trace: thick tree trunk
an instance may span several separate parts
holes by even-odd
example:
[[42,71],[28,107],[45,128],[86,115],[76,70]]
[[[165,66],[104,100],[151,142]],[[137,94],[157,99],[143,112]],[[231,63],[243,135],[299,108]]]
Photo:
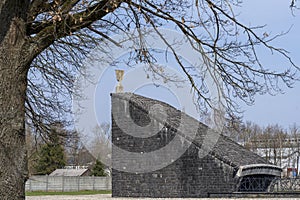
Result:
[[4,59],[0,55],[0,133],[0,194],[1,200],[12,199],[24,199],[24,185],[26,178],[27,171],[26,158],[25,137],[24,100],[26,89],[26,73],[21,71],[15,66],[19,66],[14,62],[9,60],[14,56],[8,56]]
[[26,66],[20,61],[21,51],[17,49],[5,49],[1,48],[0,53],[0,194],[1,200],[12,199],[24,199],[24,184],[26,179],[27,173],[25,138],[25,104],[24,104],[26,92],[26,77],[27,73]]
[[26,11],[28,7],[28,1],[23,1],[19,0],[13,1],[9,0],[5,0],[0,2],[1,27],[0,32],[0,200],[18,200],[25,199],[25,183],[27,175],[27,162],[25,140],[25,104],[27,80],[27,74],[31,59],[28,53],[30,51],[26,47],[27,43],[26,38],[26,27],[25,25]]

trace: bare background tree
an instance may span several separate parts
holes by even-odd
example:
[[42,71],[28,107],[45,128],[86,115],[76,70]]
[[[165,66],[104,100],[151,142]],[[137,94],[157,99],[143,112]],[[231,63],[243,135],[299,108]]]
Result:
[[[205,61],[205,65],[187,68],[174,48],[165,40],[169,50],[189,80],[194,91],[198,98],[198,103],[201,110],[210,105],[211,101],[206,95],[206,88],[199,84],[207,72],[213,74],[221,80],[219,87],[226,100],[227,113],[231,115],[239,109],[233,98],[238,98],[248,103],[252,103],[255,94],[274,93],[280,91],[280,83],[290,87],[296,78],[295,74],[298,69],[284,49],[274,47],[269,43],[279,35],[260,34],[263,27],[250,27],[240,22],[238,18],[233,11],[235,6],[240,5],[239,1],[229,0],[223,1],[197,0],[193,1],[185,0],[174,1],[170,0],[145,0],[141,1],[101,0],[0,0],[0,7],[0,75],[0,161],[0,195],[2,199],[25,199],[24,185],[28,176],[25,140],[25,120],[33,131],[46,139],[53,123],[59,121],[68,125],[70,117],[70,104],[73,84],[77,73],[82,71],[82,62],[93,48],[102,41],[115,43],[109,38],[113,34],[127,34],[130,29],[142,33],[142,28],[149,28],[156,32],[157,36],[164,40],[164,35],[160,34],[158,27],[165,26],[179,30],[186,36],[191,48],[199,52],[199,56]],[[155,73],[162,72],[155,68],[155,61],[141,33],[139,39],[135,41],[132,54],[136,61],[148,64],[149,70]],[[277,71],[272,69],[260,62],[257,50],[258,46],[271,51],[289,62],[289,67]],[[102,43],[101,49],[109,54],[109,49]],[[296,4],[292,1],[292,7]]]
[[289,162],[293,162],[297,163],[293,166],[298,170],[299,173],[299,168],[300,146],[300,129],[299,125],[295,124],[294,124],[290,127],[289,131],[290,135],[289,146],[291,147],[291,151],[289,153],[290,157],[296,157],[295,161],[291,161]]
[[91,141],[88,148],[91,152],[92,155],[97,159],[102,161],[105,160],[105,163],[111,163],[111,155],[112,148],[111,139],[110,124],[106,123],[102,123],[102,124],[96,126],[93,131],[92,138],[90,138]]
[[237,121],[233,124],[233,120],[229,120],[227,125],[223,133],[224,134],[230,137],[235,141],[242,145],[246,148],[256,153],[264,158],[271,163],[281,167],[286,171],[284,175],[289,176],[293,175],[291,170],[296,168],[297,176],[299,175],[299,171],[300,139],[300,134],[299,125],[294,124],[288,128],[284,128],[277,124],[269,125],[265,127],[259,125],[249,121],[243,123],[241,120]]

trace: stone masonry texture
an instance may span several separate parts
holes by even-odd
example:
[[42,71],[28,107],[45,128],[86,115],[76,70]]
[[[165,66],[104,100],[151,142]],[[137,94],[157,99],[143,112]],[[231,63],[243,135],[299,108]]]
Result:
[[[161,169],[146,173],[130,173],[113,169],[112,174],[112,197],[159,197],[163,198],[172,197],[207,197],[209,193],[226,193],[236,191],[236,187],[238,180],[235,175],[239,166],[251,164],[269,164],[266,160],[251,152],[231,140],[227,136],[220,135],[212,150],[208,150],[207,155],[203,157],[199,157],[199,150],[203,144],[204,137],[208,134],[210,129],[205,125],[190,117],[171,106],[163,102],[130,93],[120,93],[116,94],[112,94],[112,106],[114,109],[114,114],[112,114],[112,140],[114,145],[127,151],[132,152],[150,152],[161,148],[170,143],[174,138],[178,134],[182,136],[182,143],[190,143],[189,148],[176,160],[169,165]],[[151,118],[156,120],[152,127],[157,126],[163,127],[155,134],[146,138],[135,137],[125,132],[117,125],[115,117],[116,113],[121,115],[127,115],[137,125],[143,127],[151,123]],[[180,120],[183,115],[193,124],[197,123],[197,133],[195,138],[191,141],[187,134],[179,131],[178,128]],[[151,107],[156,104],[162,106],[167,113],[167,117],[165,121],[161,120],[161,116],[150,116],[149,111]],[[124,158],[118,156],[113,146],[112,153],[112,164],[120,164]],[[124,126],[132,126],[130,120],[123,119],[122,122]],[[138,167],[140,164],[138,160],[133,160]],[[163,155],[166,160],[169,155]]]

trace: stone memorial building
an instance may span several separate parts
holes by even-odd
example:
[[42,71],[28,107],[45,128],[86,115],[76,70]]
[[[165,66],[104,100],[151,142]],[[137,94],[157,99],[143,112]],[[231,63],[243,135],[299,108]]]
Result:
[[[131,93],[115,93],[111,94],[112,102],[112,139],[113,143],[112,154],[112,163],[113,167],[112,176],[112,196],[118,197],[206,197],[213,193],[248,192],[262,192],[267,191],[272,181],[275,177],[279,177],[282,170],[278,167],[269,163],[263,158],[252,152],[225,136],[218,134],[202,123],[171,106],[163,102]],[[143,126],[146,131],[153,132],[148,136],[143,130]],[[141,156],[150,156],[149,159],[143,160]]]

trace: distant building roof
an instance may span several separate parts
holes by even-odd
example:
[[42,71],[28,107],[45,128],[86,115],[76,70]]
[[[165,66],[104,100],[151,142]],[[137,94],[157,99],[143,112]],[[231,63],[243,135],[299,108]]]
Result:
[[52,173],[48,175],[51,176],[84,176],[89,175],[90,170],[88,169],[56,169],[56,170],[52,172]]
[[[112,93],[112,101],[123,100],[129,102],[144,112],[148,113],[151,107],[156,104],[163,106],[168,116],[167,120],[165,122],[169,126],[173,128],[177,129],[180,119],[181,118],[177,116],[185,115],[188,121],[186,132],[189,132],[189,128],[197,124],[198,128],[198,131],[194,139],[192,140],[187,137],[184,138],[190,142],[201,148],[206,134],[209,134],[208,131],[212,131],[209,127],[195,119],[169,105],[169,104],[156,100],[131,93]],[[222,135],[220,135],[217,142],[209,153],[210,155],[231,166],[235,168],[239,168],[241,166],[253,164],[271,164],[267,160],[252,152],[244,148],[244,147],[233,141],[229,137]],[[151,116],[160,122],[159,115],[157,116]],[[187,133],[180,133],[180,130],[177,130],[177,134],[187,135]]]

